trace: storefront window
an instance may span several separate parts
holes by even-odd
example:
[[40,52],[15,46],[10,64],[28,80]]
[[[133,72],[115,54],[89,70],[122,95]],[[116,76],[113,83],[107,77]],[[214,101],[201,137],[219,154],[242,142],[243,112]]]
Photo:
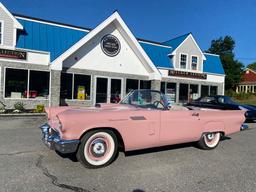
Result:
[[201,88],[201,97],[208,96],[209,96],[209,86],[202,85]]
[[30,98],[47,99],[49,95],[49,72],[35,71],[31,71],[30,72],[29,90],[29,92],[25,91],[25,96],[26,94],[28,98]]
[[176,83],[161,82],[161,92],[165,94],[167,98],[169,103],[175,103],[176,101]]
[[73,80],[72,82],[73,76],[72,74],[65,73],[61,73],[61,90],[60,97],[63,99],[72,99],[72,86]]
[[212,96],[217,95],[217,86],[211,86],[210,89],[210,95]]
[[31,98],[44,99],[48,99],[49,93],[49,76],[50,76],[49,72],[27,70],[21,69],[12,69],[8,68],[6,69],[5,90],[5,97],[8,98]]
[[61,95],[60,93],[61,99],[71,99],[86,100],[90,100],[91,80],[91,76],[87,75],[73,74],[75,75],[68,73],[62,73],[61,76]]
[[139,80],[133,79],[126,79],[126,93],[128,93],[133,90],[135,90],[139,88]]
[[198,98],[199,97],[198,86],[199,85],[191,84],[190,83],[190,88],[189,92],[190,90],[190,95],[189,99],[192,100],[194,100]]
[[91,80],[91,76],[87,75],[82,75],[74,74],[74,94],[73,98],[75,99],[82,100],[90,100],[90,90]]
[[176,101],[176,83],[166,83],[166,93],[165,91],[168,101],[168,102],[173,103],[177,102]]
[[151,89],[151,81],[141,80],[140,81],[140,89]]
[[6,70],[5,89],[5,97],[8,98],[26,98],[27,85],[28,79],[28,70],[16,69],[11,69],[7,68]]

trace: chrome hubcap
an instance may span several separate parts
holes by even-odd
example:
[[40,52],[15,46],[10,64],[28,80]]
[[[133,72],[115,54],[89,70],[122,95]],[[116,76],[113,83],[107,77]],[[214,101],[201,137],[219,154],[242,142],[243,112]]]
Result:
[[215,134],[211,133],[209,134],[207,134],[207,139],[211,140],[214,139]]
[[100,157],[104,156],[104,155],[106,151],[106,142],[104,140],[100,139],[97,139],[93,141],[91,145],[91,149],[90,149],[92,154],[94,154],[92,155],[96,157]]

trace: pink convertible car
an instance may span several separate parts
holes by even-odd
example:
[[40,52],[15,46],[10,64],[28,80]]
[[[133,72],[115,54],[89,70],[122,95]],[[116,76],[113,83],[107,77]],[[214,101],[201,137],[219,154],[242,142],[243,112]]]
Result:
[[79,107],[57,107],[47,109],[49,123],[40,127],[42,131],[44,143],[49,147],[61,153],[76,153],[77,158],[85,167],[92,168],[96,168],[105,166],[111,163],[115,158],[119,149],[127,151],[190,142],[197,142],[202,149],[214,149],[218,144],[222,136],[231,134],[239,131],[245,119],[243,110],[207,110],[198,108],[190,109],[183,107],[170,107],[164,94],[158,91],[150,90],[135,90],[130,93],[118,104],[98,104],[94,107],[85,108]]

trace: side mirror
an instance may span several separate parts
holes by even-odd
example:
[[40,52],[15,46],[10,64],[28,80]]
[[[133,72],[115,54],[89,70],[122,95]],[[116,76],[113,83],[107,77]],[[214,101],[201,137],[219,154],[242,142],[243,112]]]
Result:
[[98,103],[96,103],[95,106],[97,108],[101,108],[101,105]]

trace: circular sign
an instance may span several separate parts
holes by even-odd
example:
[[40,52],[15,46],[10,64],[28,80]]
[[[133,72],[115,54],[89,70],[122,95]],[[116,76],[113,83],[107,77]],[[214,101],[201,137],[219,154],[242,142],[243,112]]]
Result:
[[112,57],[117,55],[120,51],[121,47],[119,40],[114,36],[109,34],[107,35],[106,35],[102,38],[101,43],[101,47],[104,53],[107,55]]

